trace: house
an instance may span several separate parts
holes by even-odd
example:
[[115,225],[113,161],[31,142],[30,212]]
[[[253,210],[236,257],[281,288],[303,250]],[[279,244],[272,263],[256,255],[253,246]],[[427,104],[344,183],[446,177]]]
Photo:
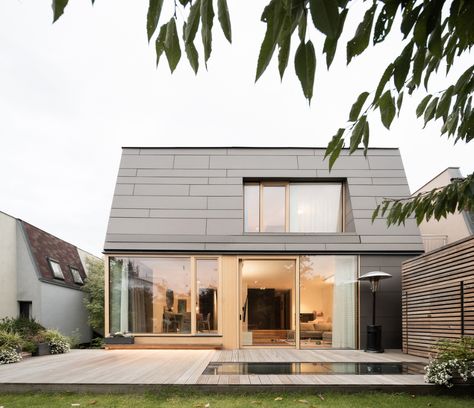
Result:
[[83,302],[84,294],[82,290],[82,286],[87,275],[86,262],[87,257],[98,258],[24,221],[0,212],[0,318],[21,316],[29,318],[33,318],[47,328],[57,329],[62,333],[69,336],[77,336],[80,343],[91,341],[91,330],[87,322],[88,317]]
[[234,349],[248,347],[339,348],[356,349],[365,347],[367,326],[371,315],[371,296],[368,284],[358,284],[358,276],[377,269],[392,274],[393,278],[384,281],[378,293],[377,322],[383,326],[383,347],[402,348],[400,265],[403,261],[424,252],[419,231],[413,218],[400,226],[387,227],[384,219],[371,220],[373,209],[385,197],[405,197],[410,195],[399,149],[369,149],[365,158],[361,149],[350,155],[344,150],[330,173],[323,148],[148,148],[132,147],[123,149],[105,242],[106,270],[106,333],[127,332],[134,334],[135,344],[148,346],[219,347]]
[[[465,210],[454,214],[448,214],[448,216],[439,220],[432,218],[428,221],[423,221],[419,226],[423,241],[425,251],[428,252],[459,240],[470,236],[474,234],[474,213]],[[443,171],[412,194],[415,196],[419,194],[428,193],[434,189],[442,188],[450,184],[453,179],[462,179],[463,177],[458,167],[449,167]]]

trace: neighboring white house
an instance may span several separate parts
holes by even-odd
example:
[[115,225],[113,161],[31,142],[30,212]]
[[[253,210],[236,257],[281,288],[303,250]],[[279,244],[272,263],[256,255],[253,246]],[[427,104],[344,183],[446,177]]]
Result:
[[82,290],[83,283],[87,276],[85,260],[89,257],[100,259],[34,226],[0,211],[0,318],[22,316],[32,318],[48,328],[57,329],[65,335],[79,335],[79,342],[88,342],[91,338],[91,330],[87,322],[87,313],[83,303],[84,294]]
[[[432,217],[428,222],[424,221],[419,226],[423,241],[425,251],[427,252],[467,237],[474,234],[474,214],[467,211],[448,215],[447,218],[443,218],[438,221]],[[441,188],[450,184],[453,179],[458,179],[463,177],[458,167],[449,167],[439,174],[416,191],[411,196],[415,196],[421,193],[429,192],[434,189]]]

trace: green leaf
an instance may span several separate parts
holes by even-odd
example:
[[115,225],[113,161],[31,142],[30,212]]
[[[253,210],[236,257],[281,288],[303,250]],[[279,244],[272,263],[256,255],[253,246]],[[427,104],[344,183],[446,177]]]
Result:
[[376,89],[375,95],[372,103],[376,104],[378,100],[391,76],[392,76],[394,70],[394,66],[392,63],[388,65],[383,74]]
[[416,109],[416,116],[419,117],[423,114],[428,103],[432,97],[432,95],[430,94],[426,96],[425,96],[419,104]]
[[422,5],[421,4],[416,7],[404,13],[402,21],[400,27],[401,32],[404,34],[404,38],[406,38],[412,29],[414,25],[418,20],[418,16],[421,10]]
[[326,149],[324,159],[329,155],[329,170],[331,170],[335,162],[339,156],[342,149],[344,145],[344,137],[343,137],[345,130],[344,128],[339,128],[337,132],[333,137],[329,143]]
[[443,94],[440,99],[439,103],[437,107],[435,118],[436,119],[443,117],[446,122],[447,118],[447,117],[449,110],[454,89],[454,85],[451,85]]
[[390,126],[394,118],[396,111],[394,98],[392,96],[390,90],[387,90],[382,96],[379,101],[378,104],[381,116],[381,120],[384,126],[388,129],[390,129]]
[[[427,38],[428,33],[427,30],[427,21],[428,19],[426,11],[423,11],[420,16],[416,20],[413,37],[414,39],[416,44],[420,47],[421,47],[425,46]],[[421,4],[420,6],[417,7],[421,7]]]
[[280,41],[280,45],[278,57],[278,66],[280,77],[282,80],[285,71],[288,64],[290,50],[291,38],[288,36],[284,38],[284,39]]
[[196,0],[192,6],[191,5],[186,25],[184,31],[184,39],[185,43],[193,42],[199,26],[200,18],[200,14],[201,0]]
[[424,126],[434,117],[436,110],[437,105],[439,98],[437,97],[435,97],[430,103],[427,107],[424,114]]
[[374,45],[384,41],[386,37],[389,33],[391,29],[398,6],[398,2],[387,2],[383,7],[379,15],[375,24],[373,41]]
[[455,85],[454,92],[455,94],[459,93],[466,83],[471,79],[471,75],[473,74],[474,70],[474,65],[470,67],[460,76]]
[[422,74],[423,72],[425,61],[426,52],[426,48],[422,47],[418,47],[417,51],[414,58],[413,67],[413,78],[412,80],[414,84],[418,87],[421,81]]
[[349,10],[345,9],[341,11],[339,18],[339,30],[337,38],[332,38],[326,37],[323,48],[323,51],[326,55],[326,61],[328,69],[331,65],[335,55],[339,38],[342,32],[348,11]]
[[172,17],[169,22],[167,26],[166,35],[164,43],[164,49],[168,62],[171,72],[174,72],[179,61],[181,57],[181,51],[174,17]]
[[372,224],[378,216],[380,211],[381,205],[379,204],[375,209],[372,214],[371,220]]
[[64,10],[68,3],[68,0],[54,0],[52,1],[53,19],[53,23],[57,21],[61,16],[64,12]]
[[440,61],[433,56],[426,69],[425,68],[424,86],[427,91],[428,89],[428,85],[429,79],[433,71],[437,71]]
[[363,137],[362,141],[364,148],[364,156],[368,155],[367,154],[369,143],[370,134],[369,129],[369,122],[366,121],[364,125],[363,133]]
[[156,55],[156,65],[158,66],[160,58],[165,49],[165,41],[168,23],[161,25],[160,31],[158,35],[155,43]]
[[339,30],[339,19],[338,4],[336,0],[309,0],[311,14],[314,26],[325,35],[330,38],[337,38]]
[[442,24],[438,23],[435,29],[431,34],[428,44],[428,48],[431,53],[439,59],[442,57],[442,53],[441,32],[441,25]]
[[190,42],[186,42],[188,43],[185,43],[185,51],[186,55],[195,74],[197,74],[199,68],[199,64],[198,53],[194,43]]
[[298,30],[298,35],[301,43],[305,41],[307,26],[307,16],[305,12],[304,14],[300,20],[299,19]]
[[225,36],[229,43],[233,42],[232,41],[231,24],[229,12],[226,0],[218,0],[218,19]]
[[397,115],[399,116],[403,102],[404,93],[402,92],[400,93],[399,94],[397,100],[397,107],[398,113]]
[[362,108],[369,94],[369,92],[362,92],[358,97],[356,101],[352,106],[349,116],[349,121],[353,122],[357,120],[361,111]]
[[349,64],[352,58],[362,53],[366,49],[369,44],[371,31],[375,12],[376,8],[376,2],[366,12],[364,16],[363,20],[359,25],[354,36],[347,44],[347,64]]
[[362,140],[363,135],[367,117],[364,114],[357,122],[355,126],[352,131],[352,133],[350,139],[350,154],[352,154],[358,147]]
[[286,14],[280,2],[272,1],[263,11],[262,18],[267,24],[267,29],[260,50],[257,64],[256,77],[255,81],[257,81],[266,69],[271,60],[279,37],[282,29]]
[[399,92],[403,87],[410,68],[411,62],[411,57],[413,50],[413,42],[409,42],[402,52],[400,56],[395,59],[394,64],[394,82],[396,87]]
[[163,3],[163,0],[149,0],[149,6],[147,14],[147,30],[148,42],[153,35],[158,25],[161,12]]
[[310,104],[313,93],[314,80],[316,65],[316,60],[314,47],[310,39],[307,43],[301,42],[296,52],[295,57],[295,69],[297,76],[300,81],[304,94]]
[[213,4],[212,0],[201,0],[200,15],[201,13],[201,35],[203,44],[204,52],[204,58],[206,67],[211,54],[212,48],[212,31],[213,21],[214,15]]

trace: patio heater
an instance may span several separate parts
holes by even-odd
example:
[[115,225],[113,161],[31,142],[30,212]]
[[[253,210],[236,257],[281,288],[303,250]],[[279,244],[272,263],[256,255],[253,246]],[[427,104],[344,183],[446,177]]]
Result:
[[359,281],[369,281],[372,294],[372,324],[367,326],[367,346],[365,350],[367,352],[371,352],[380,353],[384,352],[381,343],[382,329],[380,325],[376,325],[375,321],[376,311],[376,293],[379,287],[380,280],[390,278],[391,276],[390,274],[380,271],[373,271],[365,274],[359,277]]

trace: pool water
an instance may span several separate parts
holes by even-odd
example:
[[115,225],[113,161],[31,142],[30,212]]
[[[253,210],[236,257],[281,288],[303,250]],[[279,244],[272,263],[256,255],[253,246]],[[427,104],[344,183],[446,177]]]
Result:
[[207,375],[296,375],[314,374],[323,375],[340,374],[364,375],[381,374],[398,374],[403,375],[424,374],[424,363],[365,363],[321,362],[312,363],[304,362],[287,362],[283,363],[279,362],[274,363],[262,362],[241,362],[237,363],[219,362],[211,362],[205,369],[202,374]]

